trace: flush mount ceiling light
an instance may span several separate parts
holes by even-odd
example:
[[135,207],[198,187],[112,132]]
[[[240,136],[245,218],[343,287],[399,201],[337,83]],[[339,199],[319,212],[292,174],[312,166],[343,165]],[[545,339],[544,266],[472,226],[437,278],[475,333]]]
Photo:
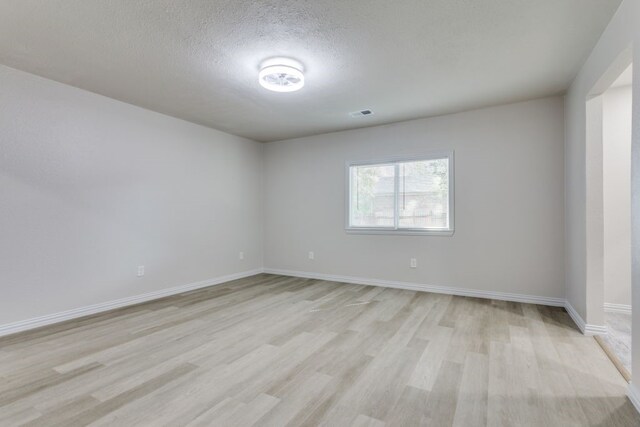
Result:
[[304,76],[301,64],[293,60],[285,58],[275,58],[264,62],[261,67],[259,74],[259,84],[266,89],[277,92],[292,92],[301,89],[304,85]]

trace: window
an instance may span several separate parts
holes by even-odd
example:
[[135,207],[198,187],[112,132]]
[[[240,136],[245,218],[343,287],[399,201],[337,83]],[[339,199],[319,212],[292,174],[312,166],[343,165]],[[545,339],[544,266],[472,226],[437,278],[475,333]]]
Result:
[[347,232],[406,234],[430,234],[453,235],[453,152],[448,152],[412,159],[359,163],[350,163],[347,167],[348,184],[347,217]]

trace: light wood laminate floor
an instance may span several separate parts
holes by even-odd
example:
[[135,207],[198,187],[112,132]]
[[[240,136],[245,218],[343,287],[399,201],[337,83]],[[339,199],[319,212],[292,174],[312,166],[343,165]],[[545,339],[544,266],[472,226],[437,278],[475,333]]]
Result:
[[333,426],[568,426],[572,425],[639,426],[640,418],[626,397],[626,384],[594,339],[580,335],[563,309],[522,304],[268,275],[260,275],[164,299],[0,339],[0,425],[68,426],[250,426],[318,425]]

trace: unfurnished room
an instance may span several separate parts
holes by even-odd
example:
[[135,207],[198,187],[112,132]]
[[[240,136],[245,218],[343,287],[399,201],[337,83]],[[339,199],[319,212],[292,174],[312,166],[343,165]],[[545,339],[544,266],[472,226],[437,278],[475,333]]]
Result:
[[0,426],[374,426],[640,426],[640,309],[640,241],[640,65],[640,0],[294,0],[0,0]]

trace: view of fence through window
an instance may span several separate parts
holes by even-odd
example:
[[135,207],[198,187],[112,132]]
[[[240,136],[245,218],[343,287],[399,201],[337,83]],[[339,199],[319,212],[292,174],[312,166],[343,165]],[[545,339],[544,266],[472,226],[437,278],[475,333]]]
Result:
[[369,165],[355,165],[350,167],[350,202],[349,223],[350,227],[403,229],[444,230],[449,229],[449,158],[397,162]]

